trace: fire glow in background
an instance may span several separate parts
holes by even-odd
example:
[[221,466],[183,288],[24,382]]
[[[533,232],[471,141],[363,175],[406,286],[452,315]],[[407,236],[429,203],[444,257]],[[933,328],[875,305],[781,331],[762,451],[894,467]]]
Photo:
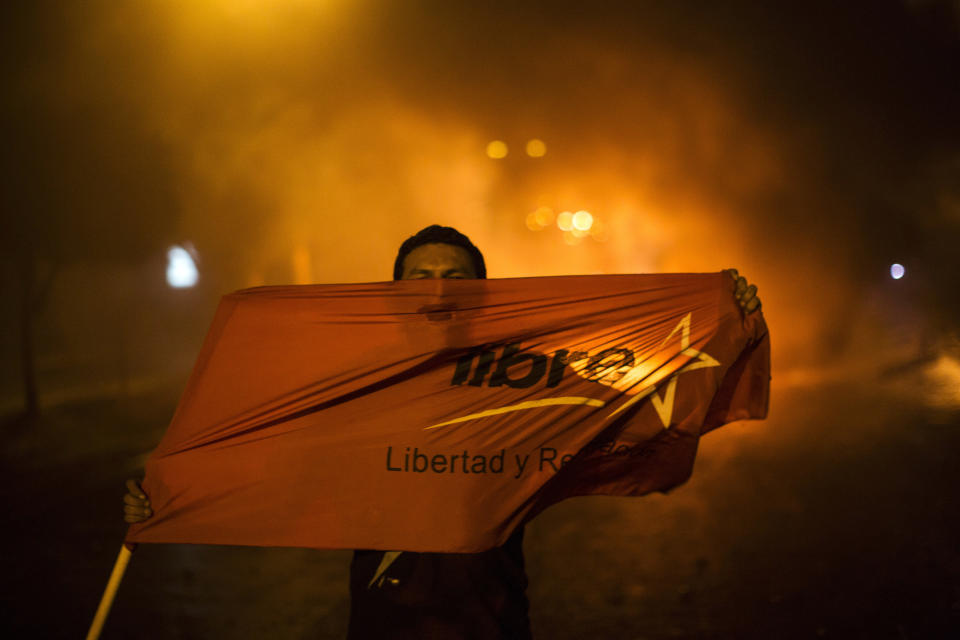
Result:
[[[776,383],[801,384],[915,353],[938,354],[937,376],[954,385],[957,267],[952,239],[960,228],[956,109],[957,14],[948,2],[883,3],[868,10],[810,5],[776,10],[743,4],[694,8],[613,4],[588,9],[567,3],[538,7],[331,0],[207,0],[203,2],[59,3],[11,11],[7,47],[9,137],[5,215],[10,220],[5,285],[15,290],[20,272],[57,273],[38,315],[40,374],[68,378],[87,361],[110,361],[101,380],[150,371],[172,349],[187,363],[218,296],[233,289],[266,284],[388,280],[395,251],[404,238],[430,223],[451,224],[468,234],[485,254],[491,278],[584,273],[713,271],[733,266],[758,286],[774,342]],[[200,292],[188,301],[161,297],[163,254],[187,244],[198,263]],[[8,318],[3,348],[14,357],[20,341],[15,314]],[[18,403],[18,370],[3,372],[8,406]],[[82,290],[102,290],[102,306],[84,305]],[[905,262],[907,276],[894,282],[886,272],[895,263]]]

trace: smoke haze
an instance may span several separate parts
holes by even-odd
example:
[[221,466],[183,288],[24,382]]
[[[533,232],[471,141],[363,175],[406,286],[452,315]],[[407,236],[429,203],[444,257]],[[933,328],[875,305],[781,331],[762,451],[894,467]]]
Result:
[[[260,284],[388,280],[395,251],[403,239],[434,221],[462,229],[485,253],[491,277],[584,273],[717,270],[733,266],[759,287],[779,364],[807,365],[882,341],[950,331],[957,319],[955,238],[960,226],[956,4],[940,2],[870,3],[869,9],[823,3],[769,6],[608,3],[587,8],[573,2],[535,6],[287,0],[280,2],[209,0],[204,2],[58,3],[10,11],[8,126],[12,129],[5,213],[22,244],[36,245],[41,264],[134,271],[144,278],[113,294],[146,316],[153,305],[184,304],[163,298],[162,259],[169,244],[190,243],[201,260],[202,295],[190,304],[200,310],[183,331],[198,336],[217,296],[232,289]],[[604,233],[578,239],[552,225],[530,231],[524,219],[541,206],[552,212],[589,210]],[[43,322],[53,326],[82,301],[65,290],[61,275]],[[494,161],[484,151],[491,139],[507,143],[507,157]],[[892,261],[906,264],[909,277],[894,284],[886,273]],[[547,145],[542,159],[525,155],[524,144],[535,137]],[[83,339],[86,329],[58,329],[65,345]],[[112,287],[94,275],[72,288]]]

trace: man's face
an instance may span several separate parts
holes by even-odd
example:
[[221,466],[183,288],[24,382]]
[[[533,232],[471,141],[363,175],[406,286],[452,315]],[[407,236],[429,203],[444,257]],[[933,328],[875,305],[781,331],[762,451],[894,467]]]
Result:
[[410,252],[403,261],[402,279],[470,278],[477,278],[473,263],[468,252],[461,247],[453,245],[440,243],[431,243],[419,246]]

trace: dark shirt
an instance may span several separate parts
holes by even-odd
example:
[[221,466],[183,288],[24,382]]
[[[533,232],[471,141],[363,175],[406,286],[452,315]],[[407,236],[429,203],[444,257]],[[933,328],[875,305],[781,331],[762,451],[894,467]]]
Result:
[[370,584],[384,555],[383,551],[355,550],[351,566],[351,607],[348,640],[388,639],[440,639],[447,640],[530,639],[526,578],[522,548],[523,527],[519,527],[502,546],[477,554],[402,552],[374,584]]

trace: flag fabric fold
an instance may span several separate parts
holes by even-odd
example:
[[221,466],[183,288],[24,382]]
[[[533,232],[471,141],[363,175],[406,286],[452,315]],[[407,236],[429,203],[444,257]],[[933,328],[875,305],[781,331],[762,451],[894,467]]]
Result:
[[479,552],[503,543],[514,529],[554,502],[576,495],[637,495],[670,489],[690,477],[700,434],[734,420],[765,418],[769,399],[770,339],[761,312],[743,315],[733,297],[733,280],[725,273],[569,276],[483,280],[438,279],[356,284],[264,287],[237,292],[223,297],[170,426],[147,462],[144,485],[156,515],[129,528],[127,542],[190,543],[400,550],[427,552]]

